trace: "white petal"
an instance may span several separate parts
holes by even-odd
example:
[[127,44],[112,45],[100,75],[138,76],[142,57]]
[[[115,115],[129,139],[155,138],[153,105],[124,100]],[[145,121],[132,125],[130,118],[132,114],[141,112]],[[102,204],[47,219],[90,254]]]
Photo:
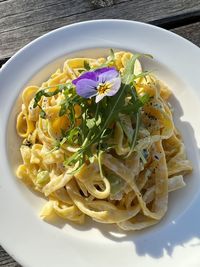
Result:
[[112,84],[112,86],[106,93],[107,96],[112,96],[116,94],[120,88],[121,84],[121,79],[122,78],[118,77],[110,81]]
[[101,100],[102,100],[105,95],[106,97],[106,94],[97,94],[96,97],[95,102],[97,103]]

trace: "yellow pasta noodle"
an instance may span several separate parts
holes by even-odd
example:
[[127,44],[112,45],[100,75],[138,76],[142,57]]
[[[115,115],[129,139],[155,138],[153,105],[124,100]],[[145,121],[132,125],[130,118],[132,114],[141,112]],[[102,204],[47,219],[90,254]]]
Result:
[[[63,69],[56,70],[40,87],[30,86],[24,89],[21,99],[22,103],[16,122],[17,133],[23,139],[20,150],[23,162],[18,167],[16,174],[25,184],[40,192],[47,200],[40,214],[42,219],[51,220],[56,216],[81,224],[85,223],[85,217],[88,216],[97,222],[115,224],[123,230],[139,230],[158,223],[167,212],[169,193],[185,186],[183,176],[192,171],[192,164],[187,158],[183,141],[174,124],[172,111],[168,103],[171,92],[163,82],[158,80],[153,74],[144,73],[138,57],[134,60],[133,76],[126,76],[127,67],[135,56],[129,52],[121,51],[114,53],[106,58],[75,58],[65,60]],[[136,110],[128,110],[131,96],[131,90],[124,99],[118,97],[122,102],[118,116],[105,127],[107,121],[97,107],[95,115],[86,120],[87,116],[90,116],[90,111],[84,109],[84,103],[93,111],[93,105],[101,105],[94,102],[92,97],[83,98],[81,103],[75,84],[72,82],[85,73],[91,75],[95,72],[100,71],[104,68],[117,71],[121,78],[121,90],[133,86],[135,93],[135,104]],[[97,88],[99,94],[110,90],[112,84],[101,81]],[[105,107],[113,96],[108,94],[101,102]],[[114,109],[118,104],[118,98],[110,107]],[[85,128],[88,132],[86,138],[82,140]],[[78,94],[72,95],[71,91],[76,89]],[[125,77],[129,83],[124,82],[123,77]],[[104,128],[101,133],[101,122]],[[65,90],[70,83],[69,90]],[[90,129],[97,129],[93,133]],[[82,135],[79,133],[82,126]],[[85,118],[85,125],[82,124]],[[71,106],[70,101],[74,101]]]

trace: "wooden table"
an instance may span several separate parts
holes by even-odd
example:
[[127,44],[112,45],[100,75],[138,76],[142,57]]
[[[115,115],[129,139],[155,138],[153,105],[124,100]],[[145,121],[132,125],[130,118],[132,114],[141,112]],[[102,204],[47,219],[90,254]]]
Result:
[[[0,66],[8,60],[15,52],[34,39],[56,28],[76,22],[88,20],[109,18],[135,20],[150,23],[170,30],[188,39],[200,47],[200,0],[42,0],[0,0]],[[0,266],[14,267],[21,266],[17,263],[0,247]]]

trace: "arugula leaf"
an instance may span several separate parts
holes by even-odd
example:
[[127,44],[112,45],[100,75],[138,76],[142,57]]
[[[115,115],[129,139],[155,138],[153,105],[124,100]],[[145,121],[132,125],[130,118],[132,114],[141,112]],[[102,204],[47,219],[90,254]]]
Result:
[[146,93],[144,94],[140,97],[139,98],[140,103],[141,101],[142,106],[149,102],[150,98],[149,94]]
[[[41,109],[40,116],[41,118],[45,119],[46,117],[46,113],[39,104],[38,104],[43,96],[47,97],[51,97],[55,95],[56,95],[64,90],[71,88],[72,84],[58,84],[56,85],[47,87],[37,92],[34,98],[34,101],[33,108],[36,108],[37,106]],[[47,92],[46,90],[51,88],[55,88],[56,87],[57,89],[51,92]]]
[[[141,109],[149,100],[149,96],[147,95],[138,96],[134,86],[136,84],[135,79],[142,77],[148,74],[148,72],[144,72],[138,75],[134,75],[134,68],[136,60],[142,55],[136,54],[128,61],[123,74],[121,88],[113,97],[105,97],[96,105],[94,98],[88,100],[81,97],[76,94],[75,88],[63,91],[65,98],[61,104],[59,116],[67,114],[70,122],[70,128],[63,134],[63,138],[60,142],[61,145],[66,142],[80,145],[79,150],[64,162],[65,166],[76,164],[78,170],[87,159],[91,162],[94,160],[93,149],[95,146],[98,150],[98,156],[112,148],[114,144],[110,144],[109,141],[113,134],[113,123],[120,120],[120,114],[128,114],[130,120],[135,122],[135,128],[130,131],[124,124],[122,128],[128,139],[130,147],[130,150],[126,158],[132,153],[136,144],[140,125],[140,115]],[[77,104],[81,107],[81,114],[79,117],[79,121],[77,126],[74,106]],[[114,58],[114,51],[111,49],[111,54],[106,63],[109,65]],[[87,62],[84,62],[85,69],[89,68]],[[41,98],[40,94],[37,98]]]
[[151,71],[144,71],[139,74],[134,76],[134,80],[138,79],[139,78],[144,77],[150,74],[151,73],[153,72]]
[[98,117],[95,122],[96,126],[99,126],[100,125],[102,121],[102,118],[99,113]]
[[122,128],[128,139],[128,142],[131,143],[133,134],[134,134],[134,131],[132,126],[131,117],[130,115],[120,114],[119,115],[119,121]]
[[88,72],[91,68],[89,62],[84,60],[84,67]]
[[108,59],[109,63],[111,62],[114,62],[115,60],[115,56],[114,51],[115,50],[111,49],[110,50],[109,61]]
[[[34,103],[33,108],[34,108],[39,104],[37,103],[41,100],[42,96],[51,97],[57,94],[63,90],[64,89],[60,89],[59,86],[60,85],[57,85],[53,86],[47,87],[43,89],[36,93],[35,97],[34,98]],[[46,92],[47,89],[54,88],[54,87],[58,87],[59,88],[54,91],[52,92]]]
[[133,87],[131,86],[132,78],[134,74],[134,68],[136,60],[137,59],[142,56],[140,55],[142,54],[135,54],[128,62],[124,70],[123,76],[122,79],[122,84],[120,89],[117,93],[117,94],[112,97],[110,101],[112,106],[109,112],[109,114],[104,124],[103,129],[103,131],[110,121],[113,121],[114,118],[116,118],[116,114],[120,112],[119,111],[124,105],[125,101],[125,97],[126,91],[131,92],[132,96],[134,99],[135,101],[135,94],[136,94],[135,89],[133,94]]
[[38,105],[38,103],[41,99],[44,93],[44,90],[39,90],[41,91],[37,92],[34,98],[34,101],[33,108],[36,108]]
[[123,75],[122,82],[126,85],[131,83],[134,76],[134,68],[136,60],[140,57],[141,57],[141,54],[134,54],[129,61],[128,61],[123,73]]
[[40,117],[44,119],[46,119],[46,113],[42,107],[38,104],[37,104],[40,109],[41,109],[40,113]]
[[77,136],[79,133],[79,127],[76,127],[72,129],[69,133],[67,137],[66,137],[68,142],[72,144],[76,142],[76,140],[75,140]]
[[96,67],[92,69],[94,70],[94,69],[98,69],[103,67],[107,67],[114,64],[115,60],[115,55],[113,49],[110,49],[110,53],[108,57],[108,58],[105,63],[103,63],[97,68]]
[[46,119],[46,112],[42,109],[40,113],[40,117],[44,119]]
[[139,111],[136,115],[136,124],[133,136],[132,141],[130,145],[130,149],[129,153],[124,157],[127,158],[132,154],[132,153],[136,144],[137,137],[139,132],[140,118],[140,114]]
[[[72,157],[68,159],[67,163],[69,164],[74,161],[78,160],[85,151],[88,151],[92,144],[99,143],[102,139],[106,140],[105,135],[110,124],[118,117],[120,110],[124,107],[125,103],[126,94],[130,94],[134,104],[137,99],[137,95],[132,83],[132,79],[134,74],[134,68],[136,59],[142,55],[136,54],[129,60],[125,68],[121,86],[120,90],[113,96],[105,101],[99,102],[96,109],[95,120],[96,122],[98,114],[100,114],[99,109],[106,116],[101,116],[102,120],[98,127],[94,127],[94,121],[89,121],[89,126],[91,127],[81,147]],[[139,127],[139,119],[140,117],[138,108],[136,116],[136,127],[131,144],[131,153],[136,143]],[[106,113],[101,107],[106,107]]]
[[115,60],[115,55],[113,49],[110,49],[110,56],[109,54],[107,61],[102,65],[106,66],[109,66],[114,64]]
[[67,113],[67,109],[69,105],[68,102],[67,103],[66,101],[62,103],[61,106],[59,113],[59,115],[60,117],[66,114]]
[[90,118],[92,119],[87,119],[86,124],[86,126],[90,129],[92,129],[95,125],[95,118]]
[[[140,120],[140,107],[139,107],[137,112],[136,115],[136,123],[134,132],[130,146],[130,150],[128,154],[127,154],[125,158],[127,158],[131,155],[136,144],[136,142],[139,130]],[[131,90],[132,97],[135,102],[139,99],[138,98],[135,88],[133,88],[132,92]]]
[[78,70],[79,74],[81,74],[86,71],[84,69],[80,69]]

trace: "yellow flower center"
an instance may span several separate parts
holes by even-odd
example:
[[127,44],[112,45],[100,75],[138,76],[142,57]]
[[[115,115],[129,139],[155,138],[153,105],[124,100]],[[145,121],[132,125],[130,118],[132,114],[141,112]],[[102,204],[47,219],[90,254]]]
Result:
[[100,83],[97,88],[99,94],[105,94],[107,90],[108,91],[111,89],[112,85],[112,83],[108,82],[106,83]]

